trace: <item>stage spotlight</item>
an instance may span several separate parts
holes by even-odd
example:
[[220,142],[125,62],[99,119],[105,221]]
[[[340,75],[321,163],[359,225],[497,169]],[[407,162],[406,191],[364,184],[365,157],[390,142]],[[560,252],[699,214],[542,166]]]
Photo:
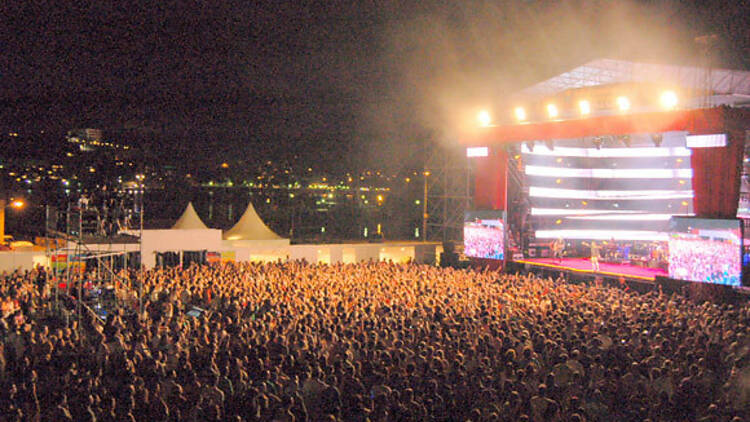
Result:
[[678,97],[674,91],[665,91],[660,95],[660,100],[661,106],[665,109],[670,110],[676,108],[678,101]]
[[491,123],[491,117],[490,113],[486,110],[483,110],[478,113],[477,117],[478,123],[479,121],[480,126],[485,127],[489,126]]
[[623,112],[627,111],[630,109],[631,105],[630,101],[627,97],[623,96],[619,96],[621,97],[617,97],[616,101],[618,109]]
[[596,149],[599,150],[601,149],[602,143],[602,138],[598,137],[594,137],[596,138],[593,138],[593,143]]
[[587,100],[580,100],[578,104],[580,114],[584,116],[589,115],[591,112],[591,106],[589,101]]
[[655,147],[657,147],[657,148],[661,146],[663,139],[663,138],[662,134],[658,133],[651,135],[652,141]]
[[547,107],[547,111],[549,118],[553,119],[558,117],[559,113],[558,109],[557,109],[556,105],[552,104],[548,104]]
[[527,116],[525,109],[522,107],[516,107],[514,111],[515,116],[518,121],[522,122],[526,120]]

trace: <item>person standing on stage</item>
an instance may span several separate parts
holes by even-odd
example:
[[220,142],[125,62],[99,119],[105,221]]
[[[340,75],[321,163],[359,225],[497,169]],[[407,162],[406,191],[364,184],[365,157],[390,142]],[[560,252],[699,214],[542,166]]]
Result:
[[596,242],[592,240],[590,247],[591,256],[590,260],[592,265],[592,269],[596,272],[600,271],[599,270],[599,263],[598,261],[600,253],[600,249]]
[[552,246],[553,257],[558,260],[558,264],[562,263],[562,258],[565,245],[565,241],[561,238],[559,238],[554,241],[553,242],[551,246]]

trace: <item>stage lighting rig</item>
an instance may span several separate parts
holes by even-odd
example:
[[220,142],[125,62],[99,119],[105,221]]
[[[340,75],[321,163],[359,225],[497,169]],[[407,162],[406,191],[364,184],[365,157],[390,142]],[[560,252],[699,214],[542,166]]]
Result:
[[619,110],[619,111],[624,112],[629,111],[631,107],[631,103],[628,97],[622,96],[620,96],[616,98],[616,103]]
[[546,107],[549,118],[554,119],[558,117],[559,116],[559,112],[557,106],[554,104],[548,104]]
[[477,118],[478,121],[481,127],[489,127],[492,121],[491,115],[488,110],[483,110],[478,113]]
[[591,112],[591,105],[589,101],[587,100],[582,100],[578,102],[579,110],[579,111],[582,116],[586,116],[590,114]]
[[522,107],[516,107],[514,110],[514,114],[516,119],[520,122],[524,122],[527,118],[526,110]]
[[671,110],[676,108],[678,104],[678,99],[677,94],[673,91],[664,91],[660,97],[660,103],[664,109]]

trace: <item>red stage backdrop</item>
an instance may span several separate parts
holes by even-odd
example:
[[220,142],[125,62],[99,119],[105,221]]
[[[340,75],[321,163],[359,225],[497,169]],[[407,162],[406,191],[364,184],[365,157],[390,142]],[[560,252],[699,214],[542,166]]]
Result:
[[697,148],[692,148],[691,164],[693,171],[693,188],[694,192],[693,205],[694,213],[699,217],[728,219],[736,217],[739,198],[740,180],[744,142],[744,132],[727,130],[727,147]]
[[498,148],[489,148],[489,155],[486,157],[476,158],[475,190],[474,201],[474,208],[479,209],[506,210],[506,205],[507,168],[508,158],[507,153],[504,149]]

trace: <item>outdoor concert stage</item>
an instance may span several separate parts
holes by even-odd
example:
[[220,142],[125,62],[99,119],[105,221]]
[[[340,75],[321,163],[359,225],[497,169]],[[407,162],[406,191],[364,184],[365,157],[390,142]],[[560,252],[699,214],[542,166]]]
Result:
[[650,281],[654,281],[657,276],[664,277],[668,277],[668,273],[664,270],[659,268],[651,268],[627,264],[608,263],[600,262],[600,271],[594,273],[589,258],[565,258],[561,260],[553,258],[528,258],[530,259],[514,260],[515,263],[522,264],[531,267],[536,267],[551,270],[558,270],[562,272],[569,273],[589,274],[592,276],[598,275],[608,277],[623,278],[627,280]]

